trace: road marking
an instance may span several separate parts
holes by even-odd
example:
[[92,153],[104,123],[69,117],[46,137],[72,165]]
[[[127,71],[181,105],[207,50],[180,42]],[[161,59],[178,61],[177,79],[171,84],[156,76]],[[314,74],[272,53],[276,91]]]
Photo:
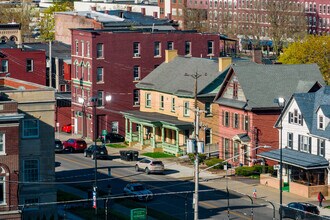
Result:
[[[244,215],[238,212],[234,211],[230,210],[232,211],[229,211],[230,214],[240,217],[247,220],[250,220],[251,218]],[[208,203],[204,201],[200,201],[199,203],[209,208],[213,208],[215,209],[220,207],[218,206],[216,206],[212,204]]]
[[60,158],[68,162],[71,162],[76,164],[81,165],[87,168],[94,168],[89,165],[88,167],[86,164],[82,163],[79,162],[71,159],[68,159],[64,157],[59,156]]

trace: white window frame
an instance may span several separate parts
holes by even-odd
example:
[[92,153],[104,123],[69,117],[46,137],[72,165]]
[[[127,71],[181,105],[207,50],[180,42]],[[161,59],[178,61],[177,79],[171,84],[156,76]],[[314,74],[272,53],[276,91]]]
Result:
[[133,68],[133,76],[135,81],[140,80],[140,66],[139,65],[135,65]]
[[160,95],[159,100],[159,107],[162,111],[164,108],[164,95]]
[[171,111],[174,112],[175,112],[175,99],[176,98],[172,97],[171,102]]
[[102,43],[97,43],[97,58],[100,58],[98,59],[103,58],[104,58],[104,44]]
[[[35,159],[26,159],[24,160],[23,161],[23,181],[26,182],[38,182],[40,178],[40,169],[39,160]],[[34,168],[27,169],[26,166],[27,165],[26,162],[31,162],[33,161],[37,163],[33,165],[38,165],[36,166],[38,167]],[[36,177],[32,175],[37,175]]]
[[146,107],[150,108],[151,106],[151,100],[152,102],[151,97],[151,93],[146,93],[145,99],[146,97],[145,107]]
[[81,49],[82,53],[81,51],[81,56],[84,57],[84,42],[85,41],[81,40]]
[[[39,138],[39,120],[37,119],[23,119],[22,122],[22,138]],[[32,129],[37,131],[37,134],[35,135],[28,135],[24,134],[27,133],[24,131],[28,130],[32,130]],[[36,123],[36,127],[32,127],[32,128],[25,127],[28,122],[32,122],[30,121],[35,121]]]
[[[317,154],[320,156],[325,157],[326,149],[325,144],[326,146],[326,140],[324,139],[317,139],[317,152],[318,150]],[[323,147],[324,154],[321,154],[322,149]]]
[[161,42],[157,41],[155,42],[154,43],[154,56],[156,57],[160,57],[161,55]]
[[[2,203],[0,200],[0,205],[7,205],[6,198],[7,200],[6,195],[6,177],[4,176],[0,176],[0,183],[2,183],[3,194],[2,197],[3,195],[3,199]],[[1,169],[3,169],[2,167]],[[1,184],[0,186],[1,188]]]
[[1,155],[5,155],[6,154],[6,150],[5,145],[6,147],[5,143],[6,145],[5,136],[6,138],[5,133],[0,133],[0,146],[2,145],[2,151],[0,147],[0,154]]
[[98,90],[97,93],[97,106],[104,106],[104,91],[102,90]]
[[114,133],[119,133],[119,122],[118,121],[114,121],[112,122],[111,123],[111,132]]
[[77,56],[79,52],[79,43],[77,39],[75,42],[75,52]]
[[309,139],[310,140],[308,136],[302,135],[299,136],[300,140],[300,145],[299,147],[301,152],[305,152],[309,153],[309,145],[312,143],[309,143]]
[[291,149],[293,149],[293,145],[294,135],[292,132],[288,132],[287,135],[287,147]]
[[324,124],[324,116],[323,115],[319,115],[318,118],[318,129],[323,130],[325,129]]
[[192,52],[192,43],[189,41],[185,41],[185,55],[187,56],[191,56]]
[[208,56],[209,55],[214,55],[214,41],[213,40],[209,40],[207,43]]
[[190,104],[189,101],[184,101],[184,107],[183,116],[190,116],[190,112],[189,105]]
[[140,51],[141,53],[140,48],[140,42],[133,42],[133,57],[140,57]]
[[87,41],[87,49],[86,56],[89,57],[90,57],[90,43],[91,42]]
[[[104,68],[102,67],[97,67],[97,72],[96,81],[97,83],[101,83],[104,82]],[[99,77],[99,70],[101,70],[101,80]]]
[[34,60],[30,58],[26,59],[26,71],[29,72],[33,72],[34,68]]

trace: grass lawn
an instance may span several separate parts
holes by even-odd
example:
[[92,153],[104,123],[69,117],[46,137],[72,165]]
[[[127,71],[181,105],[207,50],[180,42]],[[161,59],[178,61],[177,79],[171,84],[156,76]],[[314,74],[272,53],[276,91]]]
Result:
[[171,158],[176,156],[160,152],[146,152],[148,153],[144,153],[141,155],[147,156],[153,158]]
[[122,143],[114,143],[113,144],[109,144],[105,145],[108,147],[117,148],[127,148],[127,145],[126,145]]

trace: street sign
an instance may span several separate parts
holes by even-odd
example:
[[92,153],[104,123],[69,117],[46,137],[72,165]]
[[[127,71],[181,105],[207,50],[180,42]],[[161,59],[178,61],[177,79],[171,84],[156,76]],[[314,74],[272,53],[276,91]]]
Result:
[[147,213],[145,208],[135,208],[137,209],[132,209],[131,212],[131,216],[130,220],[146,220],[147,218]]
[[96,192],[97,194],[96,190],[93,190],[93,208],[96,209],[97,207],[97,203]]
[[102,136],[106,136],[108,134],[107,130],[102,130]]

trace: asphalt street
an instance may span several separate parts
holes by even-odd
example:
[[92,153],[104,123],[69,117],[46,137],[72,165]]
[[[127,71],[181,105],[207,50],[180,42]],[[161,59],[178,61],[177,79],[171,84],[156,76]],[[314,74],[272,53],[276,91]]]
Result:
[[[133,164],[127,164],[113,161],[118,157],[114,156],[106,160],[97,160],[98,168],[98,174],[97,176],[99,189],[106,192],[111,184],[111,192],[113,197],[119,198],[124,196],[123,189],[126,184],[132,182],[142,182],[148,186],[155,196],[153,200],[142,205],[170,214],[175,219],[193,219],[192,193],[194,189],[194,182],[182,180],[169,177],[169,173],[178,172],[174,169],[166,170],[165,175],[147,175],[142,172],[135,172]],[[273,219],[273,211],[269,204],[260,204],[254,203],[251,207],[251,200],[246,196],[242,196],[236,193],[230,192],[229,206],[228,207],[227,192],[222,190],[216,190],[210,187],[200,185],[199,219],[229,219],[246,219],[251,219],[252,213],[255,220]],[[66,153],[61,154],[56,154],[56,177],[57,181],[75,187],[87,189],[91,189],[95,179],[95,171],[94,173],[95,162],[90,158],[85,158],[82,153],[76,153],[72,154]],[[225,179],[219,179],[213,181],[225,181]],[[111,176],[109,176],[109,168],[111,168],[110,172]]]

